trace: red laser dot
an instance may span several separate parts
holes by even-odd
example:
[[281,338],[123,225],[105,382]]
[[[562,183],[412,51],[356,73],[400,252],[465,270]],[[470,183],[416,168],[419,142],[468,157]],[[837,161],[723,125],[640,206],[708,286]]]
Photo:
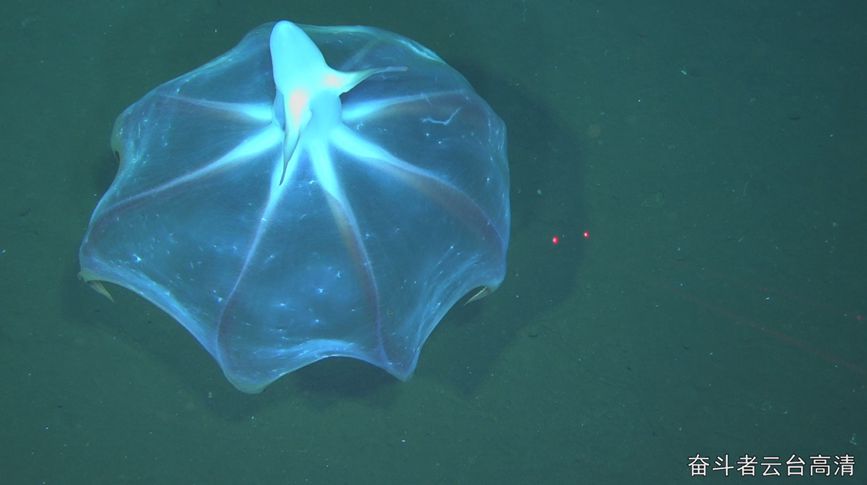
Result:
[[551,239],[552,244],[554,245],[558,245],[560,241],[559,237],[555,235]]
[[590,232],[588,231],[583,231],[582,235],[584,239],[590,239]]

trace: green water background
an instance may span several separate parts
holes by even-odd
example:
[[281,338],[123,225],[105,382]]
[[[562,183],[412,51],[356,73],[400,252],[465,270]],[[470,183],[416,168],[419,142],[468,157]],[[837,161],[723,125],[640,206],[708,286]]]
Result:
[[[0,383],[0,484],[194,483],[595,483],[696,483],[687,466],[689,456],[854,455],[856,477],[804,479],[797,483],[865,483],[867,456],[867,18],[864,1],[690,1],[282,2],[249,1],[95,2],[6,1],[0,8]],[[507,122],[512,176],[513,227],[507,280],[493,296],[451,312],[426,342],[415,377],[404,384],[365,364],[342,360],[323,361],[283,378],[258,396],[243,395],[230,387],[206,352],[172,319],[130,292],[115,288],[113,305],[77,281],[77,248],[93,208],[115,173],[108,140],[114,117],[148,90],[225,52],[257,24],[283,17],[302,23],[374,25],[415,38],[459,69]]]

